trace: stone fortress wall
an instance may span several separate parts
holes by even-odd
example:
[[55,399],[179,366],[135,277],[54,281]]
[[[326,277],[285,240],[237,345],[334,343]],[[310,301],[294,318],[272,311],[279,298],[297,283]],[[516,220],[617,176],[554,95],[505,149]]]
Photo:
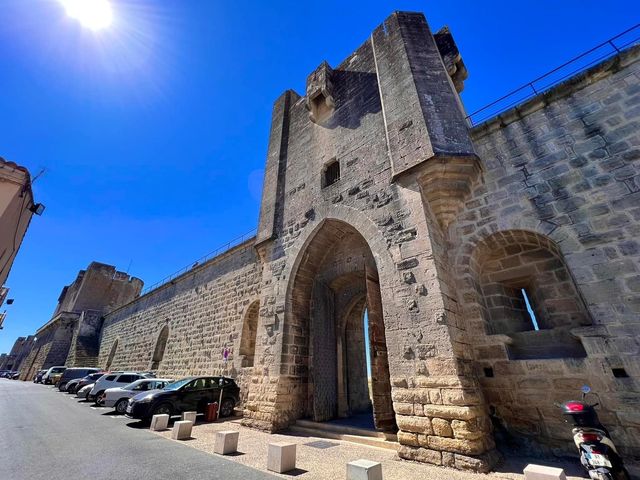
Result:
[[[185,274],[106,315],[100,338],[99,366],[109,369],[155,370],[158,376],[178,378],[190,375],[223,374],[235,377],[242,388],[244,394],[247,390],[245,371],[253,362],[253,357],[247,358],[241,354],[242,326],[246,324],[256,323],[258,311],[260,267],[253,245],[252,239],[199,266]],[[222,355],[226,347],[229,353],[226,363]],[[245,341],[252,337],[251,332],[245,332]]]
[[19,337],[15,342],[9,354],[0,357],[0,370],[9,370],[20,371],[23,362],[30,352],[34,344],[35,336],[31,335],[26,337]]
[[[103,318],[85,310],[86,328],[78,328],[79,313],[67,323],[75,327],[49,332],[48,349],[63,341],[76,346],[100,338],[94,362],[102,368],[156,370],[159,375],[227,374],[237,378],[243,392],[244,424],[271,431],[284,429],[302,417],[322,421],[372,408],[376,428],[397,434],[400,457],[476,471],[489,471],[497,458],[495,448],[524,448],[528,453],[555,454],[571,448],[570,432],[553,403],[578,397],[581,385],[589,383],[601,405],[599,415],[632,469],[640,460],[640,360],[640,241],[640,47],[631,48],[498,117],[470,129],[459,97],[466,75],[464,63],[448,29],[432,34],[422,14],[395,12],[339,67],[322,63],[309,77],[304,97],[289,89],[275,101],[257,236],[137,299],[118,297]],[[364,395],[364,340],[371,347],[371,401]],[[368,312],[368,338],[363,338],[362,317]],[[68,355],[75,362],[89,361],[90,354]],[[536,325],[527,311],[527,302],[535,314]]]

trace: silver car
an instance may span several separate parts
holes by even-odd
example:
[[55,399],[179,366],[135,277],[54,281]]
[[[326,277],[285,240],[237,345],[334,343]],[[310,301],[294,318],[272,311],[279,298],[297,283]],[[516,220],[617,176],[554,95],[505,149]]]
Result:
[[115,408],[116,412],[120,414],[124,414],[126,410],[128,399],[138,394],[147,391],[158,390],[173,382],[171,379],[162,379],[148,378],[146,379],[140,379],[121,387],[109,388],[105,390],[99,404],[102,406]]
[[95,383],[91,383],[83,387],[77,391],[76,396],[76,397],[83,398],[87,401],[92,388],[94,387]]

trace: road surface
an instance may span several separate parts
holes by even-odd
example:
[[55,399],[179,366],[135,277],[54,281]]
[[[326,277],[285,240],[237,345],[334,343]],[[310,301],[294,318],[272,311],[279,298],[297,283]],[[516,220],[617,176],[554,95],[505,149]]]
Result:
[[274,479],[274,477],[215,455],[211,455],[156,435],[129,419],[115,415],[109,409],[96,409],[72,396],[40,384],[0,379],[0,480],[119,480],[124,479],[147,480],[228,480],[232,479],[251,480]]

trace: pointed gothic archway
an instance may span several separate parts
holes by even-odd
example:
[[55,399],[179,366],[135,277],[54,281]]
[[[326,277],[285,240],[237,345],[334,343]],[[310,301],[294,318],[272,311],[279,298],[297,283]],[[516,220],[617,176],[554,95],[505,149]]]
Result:
[[151,363],[150,370],[154,371],[159,369],[160,364],[164,356],[165,350],[169,335],[169,326],[165,324],[162,328],[156,342],[154,351]]
[[[282,354],[282,371],[286,371],[296,384],[292,405],[294,418],[310,418],[316,421],[325,421],[348,416],[373,407],[373,423],[378,430],[395,431],[396,427],[391,397],[391,389],[380,288],[375,260],[367,243],[361,234],[345,222],[326,219],[300,254],[300,261],[291,279],[288,291],[288,310],[284,328],[285,338]],[[369,399],[365,342],[370,344],[371,384],[372,395]],[[369,321],[368,338],[364,338],[363,315],[367,308]]]

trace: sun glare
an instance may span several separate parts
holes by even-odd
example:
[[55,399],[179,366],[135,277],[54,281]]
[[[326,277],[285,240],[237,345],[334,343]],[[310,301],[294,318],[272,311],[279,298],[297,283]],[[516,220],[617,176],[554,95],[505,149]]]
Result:
[[111,5],[108,0],[60,0],[66,11],[69,16],[79,21],[83,26],[92,30],[100,30],[108,27],[112,24],[113,17]]

